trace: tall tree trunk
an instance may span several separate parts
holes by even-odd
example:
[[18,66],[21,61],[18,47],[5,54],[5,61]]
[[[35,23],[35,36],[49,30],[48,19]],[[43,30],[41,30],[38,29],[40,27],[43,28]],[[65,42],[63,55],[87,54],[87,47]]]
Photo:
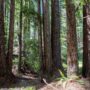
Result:
[[90,3],[89,3],[83,6],[83,68],[82,73],[84,77],[89,77],[90,75]]
[[43,69],[44,74],[46,74],[46,76],[50,75],[50,74],[52,70],[52,59],[51,46],[51,36],[50,23],[49,11],[48,0],[43,0],[43,27],[44,41],[44,62],[43,60],[44,64]]
[[52,40],[52,56],[53,64],[53,68],[54,72],[59,70],[58,69],[62,70],[61,71],[63,70],[61,58],[61,48],[60,35],[60,13],[59,0],[52,0],[52,30],[51,28],[52,32],[51,30]]
[[[39,46],[39,54],[41,62],[42,62],[43,58],[42,57],[42,29],[41,16],[41,0],[38,0],[38,34]],[[41,64],[41,66],[42,66],[42,65]]]
[[9,31],[9,35],[8,46],[7,59],[7,74],[11,75],[12,73],[12,61],[13,51],[13,47],[14,33],[14,19],[15,5],[15,0],[11,0],[10,5],[10,18]]
[[19,71],[21,71],[22,58],[22,0],[21,0],[20,7],[20,27],[19,40]]
[[4,76],[6,72],[6,67],[5,54],[5,38],[4,34],[5,36],[4,25],[4,0],[0,0],[0,76]]
[[41,62],[40,72],[41,74],[41,82],[43,78],[44,68],[44,47],[43,34],[43,29],[42,24],[41,20],[42,22],[41,13],[41,0],[38,0],[38,33],[39,47],[39,55]]
[[67,66],[68,64],[67,69],[67,76],[77,75],[78,69],[78,63],[77,58],[78,60],[77,55],[77,43],[76,30],[76,26],[75,11],[75,7],[72,1],[73,0],[66,0],[66,5],[67,19],[67,29],[68,27],[67,36]]

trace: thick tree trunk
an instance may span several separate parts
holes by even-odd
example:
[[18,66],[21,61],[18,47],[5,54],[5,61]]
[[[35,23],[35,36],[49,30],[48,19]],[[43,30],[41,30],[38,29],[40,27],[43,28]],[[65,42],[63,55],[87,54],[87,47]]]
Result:
[[[44,61],[43,70],[44,74],[46,74],[47,76],[50,75],[50,74],[52,70],[52,59],[51,46],[51,35],[50,24],[49,11],[48,0],[43,0],[43,29],[44,43],[44,59],[43,63]],[[49,75],[47,75],[47,74],[48,74]]]
[[10,74],[11,76],[12,72],[12,59],[13,51],[13,47],[14,33],[14,19],[15,5],[15,0],[11,0],[10,5],[10,19],[9,32],[9,37],[8,46],[7,59],[7,74]]
[[5,38],[4,34],[5,36],[4,27],[4,0],[0,0],[0,76],[4,76],[6,72],[6,67],[5,54]]
[[89,3],[83,6],[83,68],[82,73],[84,77],[89,77],[90,75],[90,3]]
[[76,30],[76,26],[75,11],[75,7],[72,1],[73,0],[66,0],[66,5],[67,19],[67,29],[68,27],[67,36],[67,76],[77,75],[78,69],[78,65],[77,58],[78,60],[77,55],[77,43]]
[[58,69],[62,70],[61,71],[63,70],[61,58],[61,48],[60,35],[60,13],[59,0],[52,0],[52,30],[51,28],[52,32],[51,30],[52,40],[52,56],[53,64],[53,68],[54,72],[59,70]]

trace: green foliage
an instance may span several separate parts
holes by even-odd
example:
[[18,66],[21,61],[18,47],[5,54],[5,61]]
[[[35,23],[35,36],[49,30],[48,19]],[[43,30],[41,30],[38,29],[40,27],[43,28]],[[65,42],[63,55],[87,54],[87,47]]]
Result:
[[30,68],[34,70],[36,72],[38,72],[40,67],[39,53],[37,52],[39,52],[38,49],[38,41],[36,40],[32,39],[28,41],[27,39],[25,43],[27,44],[25,48],[27,49],[25,49],[26,53],[26,62]]
[[33,3],[36,3],[32,1],[34,0],[27,0],[23,6],[22,8],[23,16],[28,18],[32,19],[32,17],[36,17],[37,16],[37,12],[35,8],[36,8],[35,4]]
[[60,69],[59,72],[61,76],[55,80],[58,80],[59,82],[59,84],[61,84],[69,79],[65,76],[65,75]]
[[62,78],[64,79],[65,77],[65,75],[60,69],[59,72]]
[[24,87],[19,88],[15,88],[15,89],[11,88],[8,90],[18,90],[16,89],[20,90],[36,90],[36,89],[33,85],[32,87],[28,87],[22,88]]
[[28,88],[24,89],[25,90],[36,90],[35,87],[26,87]]

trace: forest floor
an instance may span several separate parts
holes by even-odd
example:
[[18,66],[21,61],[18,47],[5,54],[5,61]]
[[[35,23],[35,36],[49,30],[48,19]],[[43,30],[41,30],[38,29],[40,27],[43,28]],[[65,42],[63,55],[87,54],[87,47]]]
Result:
[[5,82],[1,85],[3,86],[0,86],[0,90],[90,90],[90,80],[88,79],[80,78],[82,79],[69,79],[62,81],[61,80],[57,81],[52,81],[51,83],[47,83],[44,79],[44,83],[41,83],[40,79],[37,75],[29,73],[30,74],[16,74],[16,73],[15,71],[16,77],[16,81],[12,83],[9,83]]

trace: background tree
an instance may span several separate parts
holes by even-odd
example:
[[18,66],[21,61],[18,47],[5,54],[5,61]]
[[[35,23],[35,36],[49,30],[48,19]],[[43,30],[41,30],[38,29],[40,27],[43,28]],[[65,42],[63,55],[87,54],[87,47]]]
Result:
[[22,39],[23,39],[22,36],[23,31],[21,30],[23,29],[22,26],[22,13],[23,15],[22,10],[23,4],[22,0],[20,2],[20,27],[19,40],[19,71],[21,71],[22,59],[22,42],[23,44]]
[[52,70],[52,56],[51,52],[52,54],[51,47],[51,33],[50,24],[50,20],[49,11],[48,0],[43,0],[43,30],[44,44],[44,67],[43,68],[44,72],[43,70],[44,74],[50,75],[50,74]]
[[39,54],[40,56],[39,57],[41,61],[41,70],[43,66],[42,61],[43,63],[43,43],[42,42],[43,38],[41,37],[43,37],[42,33],[43,35],[42,25],[42,21],[41,8],[41,0],[38,0],[38,35],[39,47]]

